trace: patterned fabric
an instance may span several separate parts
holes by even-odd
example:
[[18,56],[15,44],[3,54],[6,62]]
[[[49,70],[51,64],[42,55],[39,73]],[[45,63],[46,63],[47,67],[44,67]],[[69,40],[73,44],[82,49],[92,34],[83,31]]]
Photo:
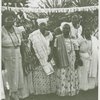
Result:
[[34,70],[34,67],[38,67],[35,65],[35,61],[38,61],[34,59],[35,57],[33,53],[35,52],[31,52],[30,48],[28,46],[27,39],[26,41],[24,40],[21,45],[21,51],[22,59],[22,63],[24,74],[24,84],[23,89],[18,93],[23,96],[21,97],[24,98],[25,98],[29,96],[29,95],[34,93],[33,79],[32,76],[32,70]]
[[67,95],[72,96],[78,94],[79,90],[79,79],[77,70],[74,69],[75,55],[73,44],[71,47],[71,43],[69,39],[66,39],[65,42],[68,54],[68,56],[70,63],[69,61],[70,64],[71,65],[65,68],[62,68],[57,70],[57,84],[56,82],[57,86],[57,95],[62,96],[66,96]]
[[46,65],[50,64],[51,66],[52,67],[53,67],[50,62],[47,62],[48,58],[48,54],[49,55],[51,50],[49,46],[50,45],[50,41],[54,38],[53,37],[51,33],[44,37],[40,31],[41,30],[38,30],[34,31],[31,35],[30,33],[29,39],[32,43],[32,47],[33,47],[37,57],[38,58],[40,62],[40,66],[36,67],[35,68],[33,71],[33,84],[35,92],[34,94],[36,95],[41,94],[45,94],[54,93],[56,89],[55,82],[55,76],[54,74],[48,75],[46,74],[43,68],[45,66],[47,66],[48,69],[48,66]]
[[49,62],[47,62],[48,58],[48,54],[49,55],[51,50],[50,49],[49,44],[50,42],[53,38],[52,34],[49,32],[50,34],[48,36],[44,37],[40,31],[41,30],[37,30],[35,31],[29,35],[29,39],[32,43],[32,48],[33,46],[36,55],[39,60],[41,65],[44,66],[48,65]]
[[[33,48],[32,47],[30,48],[28,47],[28,43],[25,41],[23,41],[21,45],[21,51],[22,59],[22,63],[25,76],[26,75],[31,72],[32,72],[32,69],[33,71],[35,67],[39,66],[40,62],[39,64],[39,61],[36,56]],[[31,44],[30,43],[30,45],[31,45]],[[27,68],[28,68],[28,69],[27,70]]]
[[55,83],[55,74],[52,74],[48,76],[46,74],[41,66],[40,66],[36,68],[35,69],[33,72],[33,79],[34,93],[35,95],[42,94],[56,93],[55,92],[56,88]]

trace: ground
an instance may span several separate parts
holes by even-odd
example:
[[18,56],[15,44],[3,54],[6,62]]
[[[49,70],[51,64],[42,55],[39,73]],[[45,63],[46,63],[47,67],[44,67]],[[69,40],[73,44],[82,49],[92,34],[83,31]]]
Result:
[[55,94],[46,95],[32,96],[29,97],[24,100],[98,100],[98,89],[96,88],[97,89],[90,90],[83,92],[85,91],[79,91],[81,92],[77,95],[72,97],[66,96],[62,97],[54,95]]

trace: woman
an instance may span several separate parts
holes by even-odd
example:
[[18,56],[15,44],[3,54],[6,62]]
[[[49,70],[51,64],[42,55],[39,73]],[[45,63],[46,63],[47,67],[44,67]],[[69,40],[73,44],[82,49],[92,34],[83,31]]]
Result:
[[81,34],[82,36],[82,26],[80,24],[80,16],[78,15],[73,15],[72,18],[72,22],[70,23],[69,24],[71,28],[71,37],[77,39],[82,38]]
[[98,42],[96,37],[92,35],[92,33],[90,29],[86,29],[86,30],[84,34],[85,38],[83,42],[81,43],[80,48],[80,55],[83,62],[83,66],[79,69],[80,71],[79,70],[80,74],[79,72],[80,80],[80,88],[81,90],[85,90],[86,92],[86,90],[95,88],[97,84],[97,78],[98,62]]
[[21,39],[21,34],[20,30],[16,27],[14,25],[15,17],[16,17],[14,12],[12,11],[5,10],[3,13],[2,19],[3,17],[4,21],[4,26],[2,28],[2,59],[4,63],[5,69],[7,69],[7,80],[9,84],[10,89],[10,93],[11,99],[18,100],[19,100],[19,97],[21,98],[21,92],[19,96],[19,94],[19,93],[23,88],[23,76],[22,63],[20,51]]
[[36,68],[36,63],[35,63],[37,60],[34,54],[35,53],[31,51],[33,50],[30,50],[28,42],[28,38],[30,33],[34,31],[34,28],[31,21],[26,20],[24,23],[24,27],[22,26],[18,27],[22,30],[23,30],[22,36],[23,38],[22,37],[23,40],[21,44],[21,51],[22,59],[22,63],[24,74],[24,83],[23,94],[23,98],[24,98],[28,97],[34,93],[34,88],[33,83],[32,72],[34,69],[35,66]]
[[80,24],[81,20],[80,16],[75,14],[75,15],[72,16],[71,21],[72,22],[63,22],[60,27],[61,31],[62,30],[62,26],[63,24],[67,24],[70,25],[70,29],[71,33],[70,31],[70,37],[74,39],[78,39],[77,40],[79,39],[79,43],[81,38],[82,40],[82,35],[81,37],[82,33],[82,26]]
[[50,41],[52,41],[53,37],[51,33],[47,31],[46,32],[46,27],[47,23],[46,19],[39,19],[37,20],[39,27],[39,29],[30,34],[29,37],[30,43],[32,43],[32,46],[38,59],[39,59],[39,66],[36,67],[33,72],[33,81],[34,85],[33,83],[35,90],[35,95],[41,94],[45,94],[54,93],[56,89],[55,88],[55,77],[53,73],[54,72],[53,67],[53,59],[52,61],[50,52],[51,50],[49,44],[50,46]]
[[68,24],[64,24],[64,26],[62,28],[62,34],[57,37],[55,41],[56,55],[56,63],[58,68],[57,71],[57,80],[56,78],[57,82],[56,84],[57,88],[56,89],[57,95],[62,96],[67,96],[65,95],[72,96],[78,94],[79,90],[79,83],[77,69],[76,70],[74,65],[75,63],[75,57],[76,59],[75,52],[74,44],[73,42],[70,38],[70,26]]

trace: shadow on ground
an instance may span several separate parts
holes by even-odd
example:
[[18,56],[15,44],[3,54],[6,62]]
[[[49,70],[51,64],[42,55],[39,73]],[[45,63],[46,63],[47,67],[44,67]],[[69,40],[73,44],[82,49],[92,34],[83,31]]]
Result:
[[61,97],[54,94],[44,95],[33,96],[33,95],[25,99],[26,100],[98,100],[98,90],[96,87],[96,89],[85,91],[79,91],[81,92],[77,95],[73,96],[72,97],[68,96]]

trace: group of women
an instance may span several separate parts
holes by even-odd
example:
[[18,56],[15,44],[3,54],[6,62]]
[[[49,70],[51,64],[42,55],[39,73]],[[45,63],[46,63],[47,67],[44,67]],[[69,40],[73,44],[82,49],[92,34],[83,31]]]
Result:
[[34,30],[34,26],[31,21],[26,21],[23,26],[17,27],[15,24],[16,19],[15,21],[16,16],[14,12],[12,11],[4,11],[2,17],[4,21],[2,29],[2,65],[7,72],[6,73],[6,81],[8,82],[9,88],[9,95],[11,100],[17,100],[25,98],[31,95],[47,94],[54,93],[58,95],[59,96],[72,96],[78,94],[80,90],[84,90],[93,89],[97,86],[98,66],[98,40],[96,36],[95,37],[91,31],[92,30],[87,29],[82,36],[82,27],[80,24],[80,18],[77,14],[72,17],[72,22],[62,22],[60,26],[53,31],[55,32],[51,32],[47,30],[48,18],[37,19],[38,27],[38,29]]

